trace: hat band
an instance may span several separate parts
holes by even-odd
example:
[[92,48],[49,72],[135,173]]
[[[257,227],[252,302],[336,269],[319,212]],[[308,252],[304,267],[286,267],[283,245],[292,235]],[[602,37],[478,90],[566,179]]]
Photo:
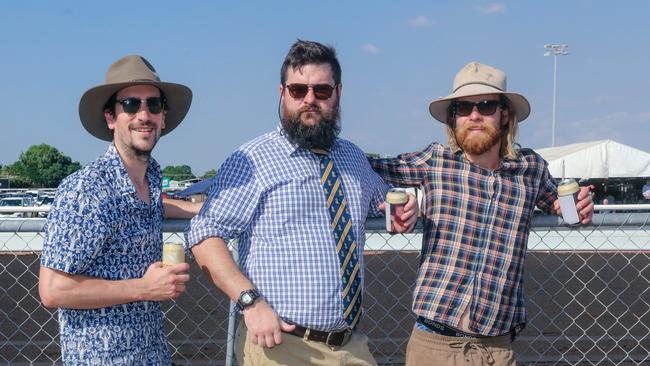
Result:
[[479,85],[483,85],[494,88],[502,92],[504,92],[504,90],[492,84],[481,82],[469,82],[471,83],[467,83],[460,85],[453,90],[453,93],[457,92],[460,89],[466,86],[470,85],[474,85],[478,84]]

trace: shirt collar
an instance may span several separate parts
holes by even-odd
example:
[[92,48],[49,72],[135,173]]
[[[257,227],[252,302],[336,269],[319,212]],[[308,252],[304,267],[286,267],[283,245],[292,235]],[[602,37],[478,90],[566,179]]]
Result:
[[[136,194],[136,190],[130,178],[122,160],[114,144],[111,143],[103,157],[115,182],[115,189],[122,195]],[[152,180],[156,177],[155,173],[158,168],[158,164],[154,159],[150,157],[147,168],[146,174],[150,187],[158,187],[158,183]],[[153,191],[149,193],[154,197],[158,193]]]
[[[513,160],[509,159],[501,158],[499,167],[494,171],[505,171],[514,170],[518,168],[525,163],[521,155],[517,159]],[[451,151],[454,156],[468,164],[472,164],[467,158],[464,153],[460,147],[454,149],[447,145],[446,147]]]

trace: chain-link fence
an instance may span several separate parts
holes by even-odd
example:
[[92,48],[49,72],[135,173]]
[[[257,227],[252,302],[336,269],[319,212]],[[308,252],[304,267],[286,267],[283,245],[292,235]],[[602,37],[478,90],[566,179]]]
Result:
[[[529,250],[526,259],[526,284],[528,325],[514,345],[519,364],[641,365],[650,363],[650,213],[597,213],[592,225],[570,228],[562,225],[556,217],[535,215],[528,245]],[[44,219],[0,219],[0,363],[15,364],[60,364],[60,353],[56,311],[43,308],[39,301],[37,285]],[[360,327],[369,336],[371,351],[381,365],[402,365],[407,341],[415,319],[410,310],[412,289],[417,271],[421,234],[391,235],[385,233],[381,219],[367,222],[365,318]],[[228,339],[234,330],[229,322],[230,305],[226,297],[207,280],[194,263],[191,270],[192,279],[185,294],[176,301],[164,303],[169,341],[175,364],[208,365],[226,364]],[[165,221],[164,240],[182,241],[183,221]]]

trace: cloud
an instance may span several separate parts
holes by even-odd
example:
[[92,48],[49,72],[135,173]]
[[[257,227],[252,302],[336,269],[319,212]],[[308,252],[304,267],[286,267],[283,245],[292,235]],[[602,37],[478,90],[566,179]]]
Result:
[[433,24],[427,17],[420,15],[413,19],[408,20],[409,27],[410,26],[416,28],[423,27],[427,27],[432,25]]
[[373,54],[378,54],[380,50],[374,45],[369,43],[362,45],[362,50],[368,53]]
[[490,15],[495,14],[501,13],[505,13],[507,9],[506,5],[502,3],[490,3],[486,5],[480,5],[475,8],[478,11],[484,14]]

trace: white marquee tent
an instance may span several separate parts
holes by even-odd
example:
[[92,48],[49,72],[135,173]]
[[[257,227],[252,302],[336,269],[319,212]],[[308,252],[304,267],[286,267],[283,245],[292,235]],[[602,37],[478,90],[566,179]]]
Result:
[[564,163],[565,177],[578,179],[601,178],[644,177],[650,177],[650,153],[610,140],[601,140],[590,142],[580,143],[536,150],[549,164],[549,169],[554,178],[559,178],[563,176],[562,166]]

